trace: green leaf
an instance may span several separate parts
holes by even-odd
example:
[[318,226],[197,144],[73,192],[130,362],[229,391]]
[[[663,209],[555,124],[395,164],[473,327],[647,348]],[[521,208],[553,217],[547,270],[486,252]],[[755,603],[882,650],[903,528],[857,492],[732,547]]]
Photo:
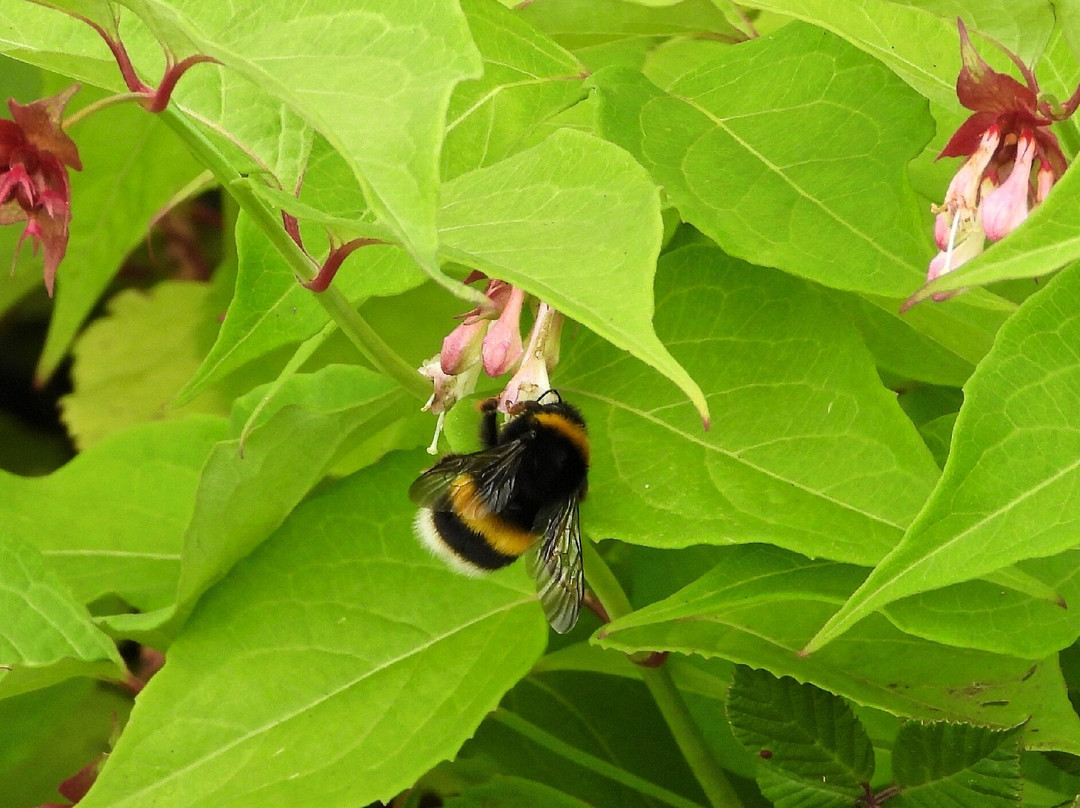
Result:
[[547,0],[522,6],[518,12],[522,18],[569,49],[576,50],[627,40],[652,40],[651,44],[668,37],[722,37],[735,38],[738,34],[715,4],[707,0],[690,0],[665,4],[666,8],[649,8],[620,0],[591,0],[587,4],[576,0]]
[[40,551],[28,543],[9,535],[0,540],[0,642],[0,695],[10,696],[50,685],[75,676],[96,676],[123,679],[125,668],[113,642],[94,626],[86,609],[74,599],[55,572],[48,567]]
[[[551,781],[550,772],[559,771],[557,782],[561,791],[591,804],[646,808],[660,802],[651,792],[635,788],[635,778],[704,805],[704,797],[644,684],[638,680],[594,673],[556,671],[528,675],[506,697],[500,708],[512,714],[516,721],[489,720],[482,724],[474,738],[462,749],[462,757],[493,762],[498,772],[535,780]],[[566,745],[561,755],[538,742],[536,735],[544,733]],[[620,779],[614,779],[608,771],[593,764],[597,760],[615,767]]]
[[780,808],[797,805],[819,808],[849,808],[864,793],[862,785],[870,782],[874,767],[873,749],[866,733],[849,706],[839,697],[808,684],[801,684],[788,677],[778,679],[765,672],[738,666],[728,697],[728,711],[734,733],[747,749],[761,757],[758,779],[763,795]]
[[[902,599],[886,607],[885,614],[899,629],[936,642],[961,647],[970,647],[1035,660],[1042,659],[1072,644],[1080,632],[1080,619],[1072,605],[1080,602],[1080,551],[1070,550],[1052,557],[1021,561],[1014,570],[1034,578],[1036,587],[1027,586],[1028,591],[993,581],[967,581]],[[1035,591],[1040,585],[1045,591]]]
[[[960,68],[959,43],[956,22],[957,17],[963,18],[971,33],[988,35],[1018,53],[1022,60],[1030,65],[1041,52],[1054,24],[1054,15],[1050,5],[1043,0],[962,0],[945,3],[915,3],[880,0],[855,0],[839,7],[827,0],[764,0],[754,4],[756,8],[774,11],[812,23],[836,34],[880,61],[927,98],[942,104],[956,104],[955,81]],[[980,52],[991,49],[979,43]]]
[[446,181],[477,168],[497,162],[523,149],[535,138],[534,128],[586,96],[582,84],[585,68],[576,58],[523,21],[521,13],[504,8],[495,0],[465,0],[462,4],[474,40],[483,60],[484,70],[481,78],[460,83],[452,95],[447,116],[446,139],[443,147],[441,177]]
[[601,97],[600,118],[603,134],[631,152],[667,192],[686,220],[736,257],[798,274],[834,288],[900,298],[921,280],[932,253],[919,204],[904,175],[905,167],[932,133],[925,101],[880,64],[841,40],[798,23],[770,36],[728,49],[679,79],[665,93],[635,72],[617,69],[602,70],[591,79]]
[[[105,109],[79,124],[74,132],[85,170],[71,174],[72,216],[67,254],[58,271],[56,300],[48,337],[37,367],[39,379],[50,376],[69,349],[74,337],[130,251],[146,238],[151,219],[202,171],[175,135],[154,116],[130,107]],[[83,103],[101,96],[84,90],[76,98]],[[118,148],[116,132],[124,132],[123,148]]]
[[58,785],[107,751],[118,722],[125,721],[132,702],[129,695],[119,688],[80,676],[48,687],[0,700],[0,721],[4,734],[4,743],[0,745],[0,808],[17,808],[59,801]]
[[900,314],[901,300],[836,291],[831,297],[842,307],[859,330],[879,367],[908,379],[915,379],[941,385],[961,386],[969,377],[975,366],[990,349],[996,332],[1011,312],[1011,307],[995,309],[961,298],[945,306],[918,307]]
[[[280,254],[266,236],[248,216],[242,214],[237,221],[236,236],[239,265],[235,294],[214,344],[198,369],[175,398],[176,406],[189,402],[209,387],[245,364],[284,346],[296,344],[316,334],[331,319],[314,294],[299,284]],[[357,302],[370,296],[398,294],[419,284],[424,276],[404,251],[398,247],[373,245],[352,253],[334,283],[350,301]]]
[[893,747],[893,768],[897,786],[902,790],[897,803],[906,808],[1011,808],[1018,803],[1023,785],[1020,770],[1020,728],[998,731],[991,729],[960,724],[937,723],[928,725],[912,722],[902,726]]
[[116,35],[117,21],[113,5],[109,0],[31,0],[37,4],[56,9],[99,26],[110,34]]
[[948,454],[956,419],[956,414],[946,414],[919,426],[919,431],[927,445],[933,454],[939,467],[944,468],[948,458]]
[[[270,534],[324,475],[361,428],[374,428],[398,419],[404,395],[388,380],[357,366],[330,366],[315,373],[293,376],[261,415],[259,424],[249,433],[241,453],[238,437],[220,441],[214,446],[201,472],[194,508],[184,533],[181,569],[175,603],[150,614],[116,615],[107,622],[111,629],[129,637],[143,632],[174,629],[189,613],[198,597]],[[263,392],[259,387],[237,403],[230,421],[230,436],[237,436]]]
[[630,653],[660,650],[723,658],[812,684],[863,705],[926,720],[944,720],[1008,727],[1027,721],[1027,747],[1080,751],[1080,721],[1069,704],[1055,656],[1034,663],[1007,655],[951,647],[904,634],[876,614],[815,654],[800,658],[797,651],[860,582],[866,571],[857,567],[803,558],[767,545],[725,547],[716,566],[697,581],[670,597],[614,621],[597,636],[603,647]]
[[558,130],[536,147],[491,166],[461,176],[444,187],[439,232],[449,257],[520,286],[671,379],[691,399],[703,420],[708,421],[708,407],[697,384],[668,352],[653,332],[653,273],[663,231],[658,191],[645,173],[624,151],[594,136],[572,130]]
[[397,232],[415,260],[424,268],[435,273],[439,151],[451,91],[459,80],[478,77],[481,63],[458,4],[450,0],[385,3],[374,0],[317,0],[302,4],[245,0],[224,5],[208,0],[183,0],[169,4],[160,0],[122,0],[181,53],[195,50],[216,57],[228,70],[248,79],[295,111],[339,151],[363,186],[370,207]]
[[108,437],[49,476],[30,479],[0,473],[0,497],[5,503],[5,530],[36,545],[81,603],[89,603],[114,593],[135,608],[146,610],[162,607],[173,600],[179,570],[181,538],[194,501],[199,472],[215,442],[222,438],[225,424],[222,418],[195,416],[187,419],[142,425]]
[[965,401],[956,422],[951,451],[939,484],[900,545],[883,560],[845,606],[814,639],[811,648],[819,648],[872,611],[902,597],[984,575],[1024,559],[1052,555],[1074,546],[1078,517],[1072,504],[1080,491],[1080,444],[1071,414],[1080,408],[1080,365],[1075,348],[1080,334],[1080,273],[1080,266],[1060,275],[1042,291],[1030,298],[1000,331],[996,344],[965,387]]
[[428,554],[412,536],[403,493],[425,461],[420,454],[399,455],[327,489],[298,508],[274,535],[203,600],[170,651],[168,664],[148,685],[96,785],[80,805],[86,808],[125,808],[153,803],[211,808],[257,802],[264,808],[305,804],[347,808],[393,797],[438,761],[449,758],[542,652],[547,631],[531,582],[520,565],[481,579],[461,577]]
[[[206,138],[238,171],[268,173],[283,187],[292,189],[303,172],[311,148],[312,132],[299,116],[262,88],[233,71],[202,64],[193,69],[196,79],[184,78],[175,89],[169,111],[162,116],[167,124],[178,128],[186,138]],[[0,21],[6,33],[0,49],[21,60],[42,66],[84,82],[115,92],[126,90],[117,65],[100,36],[85,24],[73,18],[18,0],[0,0]],[[141,77],[151,85],[156,85],[162,70],[162,46],[145,26],[135,21],[130,10],[115,8],[120,18],[123,41]],[[181,109],[187,117],[177,116],[171,110]],[[191,48],[186,46],[178,50],[187,54]]]
[[588,804],[559,790],[535,781],[512,776],[498,775],[488,782],[465,790],[461,794],[443,802],[444,808],[505,808],[510,805],[519,808],[589,808]]
[[667,548],[764,540],[811,555],[872,565],[890,550],[931,491],[939,472],[913,426],[898,408],[895,395],[884,389],[857,334],[815,288],[795,278],[733,260],[714,248],[689,247],[662,256],[657,282],[657,332],[679,360],[701,382],[716,417],[707,433],[698,432],[691,410],[672,389],[655,384],[642,364],[583,333],[557,370],[554,382],[566,397],[580,406],[589,424],[592,447],[591,493],[582,510],[583,526],[591,535]]
[[[64,422],[82,449],[91,446],[109,434],[139,423],[178,416],[168,405],[171,398],[200,365],[207,345],[219,329],[217,318],[225,303],[212,285],[199,283],[166,281],[147,292],[131,290],[110,300],[108,316],[94,322],[79,338],[74,347],[73,393],[61,399]],[[227,415],[235,397],[242,392],[237,384],[230,389],[216,388],[185,408],[184,415],[199,412]]]

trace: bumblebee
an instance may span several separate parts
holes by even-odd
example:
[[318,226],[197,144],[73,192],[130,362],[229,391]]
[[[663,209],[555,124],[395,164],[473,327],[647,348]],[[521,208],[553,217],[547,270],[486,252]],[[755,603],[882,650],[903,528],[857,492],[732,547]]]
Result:
[[504,567],[527,553],[528,569],[537,582],[538,595],[550,626],[559,633],[567,633],[577,621],[584,590],[578,504],[586,495],[590,448],[585,424],[580,412],[551,389],[536,401],[521,402],[511,413],[512,419],[499,429],[496,412],[497,398],[481,403],[482,418],[480,436],[484,448],[471,454],[447,454],[410,486],[410,497],[420,508],[415,520],[416,535],[436,554],[462,573],[474,575]]

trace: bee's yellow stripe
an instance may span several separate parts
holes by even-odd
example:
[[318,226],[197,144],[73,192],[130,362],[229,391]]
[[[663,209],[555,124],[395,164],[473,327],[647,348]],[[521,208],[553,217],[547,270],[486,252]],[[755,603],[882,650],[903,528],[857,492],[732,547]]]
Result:
[[542,412],[534,415],[537,422],[546,427],[550,428],[559,433],[573,443],[587,463],[590,455],[590,446],[588,436],[583,427],[560,414],[548,412]]
[[464,524],[480,536],[497,551],[507,556],[520,556],[538,539],[535,535],[508,523],[489,509],[477,492],[474,480],[466,473],[457,476],[451,484],[448,495],[454,512]]

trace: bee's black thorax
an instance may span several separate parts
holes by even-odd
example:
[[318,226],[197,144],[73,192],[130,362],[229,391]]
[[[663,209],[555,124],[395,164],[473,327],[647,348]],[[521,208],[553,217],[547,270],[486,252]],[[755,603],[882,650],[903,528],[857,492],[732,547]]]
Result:
[[562,402],[542,405],[528,401],[522,413],[507,423],[497,434],[498,445],[520,440],[525,446],[512,494],[499,517],[520,530],[533,530],[538,514],[544,506],[572,495],[584,496],[587,482],[588,464],[588,444],[583,419],[576,409]]

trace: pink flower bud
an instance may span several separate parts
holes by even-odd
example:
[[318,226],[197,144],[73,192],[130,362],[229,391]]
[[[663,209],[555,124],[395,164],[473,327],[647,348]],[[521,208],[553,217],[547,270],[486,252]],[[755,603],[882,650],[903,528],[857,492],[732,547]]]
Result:
[[486,320],[475,320],[462,322],[444,339],[440,356],[441,369],[443,373],[450,375],[458,374],[479,360],[482,341],[489,325]]
[[952,217],[947,211],[942,211],[935,216],[934,227],[934,239],[936,244],[940,250],[945,250],[948,245],[949,235]]
[[1055,181],[1055,175],[1053,169],[1048,161],[1044,160],[1040,160],[1040,164],[1037,175],[1036,194],[1035,198],[1036,204],[1040,204],[1048,195]]
[[523,347],[520,329],[520,319],[525,293],[520,287],[510,287],[508,296],[501,314],[497,320],[488,330],[483,340],[482,349],[483,365],[486,373],[494,378],[509,371],[522,355]]
[[985,196],[982,205],[982,220],[984,232],[988,238],[995,241],[1010,233],[1027,218],[1031,170],[1035,149],[1034,139],[1030,132],[1026,131],[1018,139],[1016,156],[1011,172],[1005,182]]

